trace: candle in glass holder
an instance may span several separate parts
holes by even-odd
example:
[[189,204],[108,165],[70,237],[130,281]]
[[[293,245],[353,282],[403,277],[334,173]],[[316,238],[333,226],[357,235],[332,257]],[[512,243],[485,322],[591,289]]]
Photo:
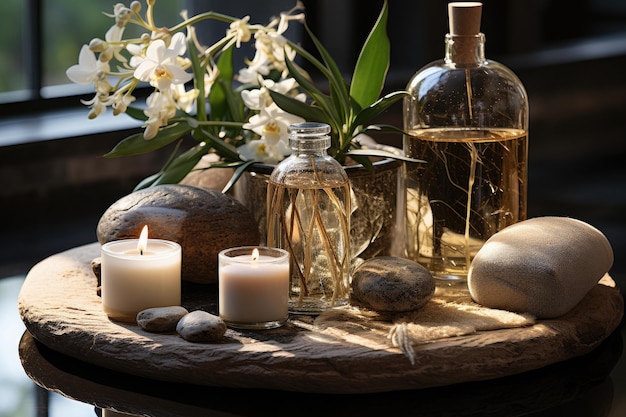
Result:
[[289,283],[289,253],[282,249],[263,247],[241,247],[223,250],[218,255],[219,315],[229,327],[249,329],[266,329],[280,327],[286,322],[288,315]]
[[145,226],[139,239],[131,239],[112,241],[104,244],[101,249],[101,294],[103,309],[110,319],[124,322],[135,323],[137,314],[141,311],[148,308],[174,306],[181,305],[181,271],[182,253],[181,246],[175,242],[158,239],[147,239],[147,226]]

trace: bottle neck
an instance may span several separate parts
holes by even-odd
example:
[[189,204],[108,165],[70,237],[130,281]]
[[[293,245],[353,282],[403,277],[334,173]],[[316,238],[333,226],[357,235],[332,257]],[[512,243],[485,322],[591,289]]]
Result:
[[330,147],[331,143],[330,137],[326,135],[318,136],[299,136],[290,137],[289,142],[294,155],[304,155],[323,156],[327,155],[327,149]]
[[305,122],[298,124],[293,124],[289,126],[289,144],[293,155],[305,155],[322,156],[327,154],[327,150],[331,145],[331,139],[329,135],[331,128],[328,124],[315,122]]
[[445,53],[444,62],[447,64],[454,64],[462,66],[469,66],[478,65],[485,62],[485,36],[482,32],[475,35],[455,35],[447,34],[445,38]]

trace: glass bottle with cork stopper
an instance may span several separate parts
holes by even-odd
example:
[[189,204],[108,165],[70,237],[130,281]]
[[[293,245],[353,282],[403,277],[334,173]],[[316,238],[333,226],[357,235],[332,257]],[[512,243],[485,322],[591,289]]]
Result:
[[476,253],[490,236],[507,226],[527,218],[528,103],[526,91],[518,77],[506,66],[485,58],[485,35],[480,32],[482,2],[454,2],[448,4],[449,32],[445,37],[445,54],[443,59],[431,62],[416,72],[407,85],[408,96],[404,99],[403,108],[404,137],[403,146],[406,156],[424,160],[426,164],[407,164],[407,256],[428,268],[440,285],[465,287],[470,263]]
[[351,255],[350,246],[350,219],[351,207],[349,179],[343,167],[326,152],[332,142],[329,135],[331,128],[328,124],[307,122],[290,126],[290,143],[292,154],[276,166],[269,178],[267,200],[267,246],[286,249],[291,256],[289,312],[304,314],[318,314],[328,309],[347,305],[349,300]]

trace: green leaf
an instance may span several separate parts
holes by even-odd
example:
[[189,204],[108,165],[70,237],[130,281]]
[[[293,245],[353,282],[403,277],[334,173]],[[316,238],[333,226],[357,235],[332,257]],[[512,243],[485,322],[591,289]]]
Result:
[[[241,90],[232,88],[232,82],[224,83],[218,81],[222,87],[225,93],[225,97],[227,105],[229,117],[227,115],[226,119],[243,123],[247,122],[248,115],[241,96]],[[225,88],[226,84],[229,88]]]
[[215,149],[217,154],[229,160],[235,161],[240,160],[238,151],[235,147],[227,143],[220,138],[214,135],[206,129],[200,129],[199,131],[204,135],[206,144],[209,148],[212,147]]
[[362,165],[365,169],[369,171],[373,170],[373,164],[369,156],[370,155],[360,155],[348,153],[344,155],[350,155],[351,158],[358,163]]
[[139,108],[128,106],[125,112],[128,115],[134,119],[142,121],[146,121],[148,120],[148,116],[146,116],[143,110]]
[[191,128],[185,123],[175,123],[159,130],[156,136],[149,140],[144,139],[143,133],[139,133],[129,136],[118,143],[111,151],[104,155],[104,157],[115,157],[135,155],[150,152],[161,148],[171,143],[180,138],[184,135],[190,132]]
[[256,163],[257,163],[257,161],[251,160],[252,161],[247,161],[240,165],[234,172],[230,179],[227,183],[222,190],[222,193],[226,194],[232,187],[245,171],[248,167]]
[[332,97],[338,112],[340,112],[343,116],[344,120],[351,114],[351,101],[347,85],[339,68],[330,54],[320,41],[306,25],[305,26],[307,32],[314,43],[324,62],[325,66],[323,73],[328,80]]
[[373,104],[359,112],[354,121],[353,126],[355,128],[361,125],[366,123],[374,118],[390,107],[392,105],[403,98],[409,94],[405,91],[396,91],[386,95]]
[[151,187],[159,177],[160,177],[161,173],[156,173],[141,181],[133,190],[133,191],[137,191],[143,189]]
[[206,146],[197,145],[175,158],[163,168],[151,185],[152,186],[162,184],[172,184],[179,183],[197,164],[200,160],[207,152]]
[[308,121],[313,121],[327,123],[331,124],[332,122],[327,116],[324,111],[319,108],[300,101],[291,97],[285,95],[271,90],[269,90],[271,96],[274,102],[283,110],[289,113],[303,118]]
[[350,94],[362,108],[368,107],[377,100],[384,86],[385,81],[390,61],[390,42],[386,32],[387,19],[388,15],[387,1],[385,0],[383,7],[377,21],[369,35],[361,51],[354,70],[351,82]]
[[152,185],[167,184],[175,184],[180,182],[196,165],[199,161],[202,155],[200,155],[194,160],[188,160],[183,163],[180,163],[168,168],[160,174],[158,178]]
[[360,129],[357,131],[356,135],[362,134],[370,132],[382,132],[395,133],[404,135],[407,134],[404,130],[392,125],[382,124],[373,124]]
[[205,121],[207,118],[206,104],[204,100],[205,93],[204,76],[205,68],[201,63],[198,56],[198,51],[194,41],[188,35],[187,43],[187,47],[192,65],[192,71],[194,75],[194,87],[199,91],[198,98],[196,101],[196,116],[198,120]]
[[363,156],[372,157],[370,156],[378,157],[382,157],[400,160],[408,162],[419,163],[425,163],[426,161],[418,159],[407,157],[403,155],[377,149],[353,149],[345,154],[352,157],[356,160],[357,157],[365,157]]
[[[296,67],[294,63],[285,56],[285,63],[289,71],[289,73],[296,81],[301,88],[311,97],[312,97],[317,106],[326,114],[325,121],[326,119],[331,126],[341,126],[343,120],[336,110],[338,110],[324,93],[318,89],[316,85]],[[320,121],[322,120],[311,119],[301,116],[310,121]],[[284,110],[290,112],[286,109],[282,109]]]
[[219,73],[216,81],[211,88],[209,95],[209,100],[211,112],[211,118],[214,120],[222,120],[228,112],[227,94],[227,90],[232,90],[232,81],[234,72],[233,63],[233,52],[234,46],[232,46],[227,49],[223,50],[218,61],[218,65]]

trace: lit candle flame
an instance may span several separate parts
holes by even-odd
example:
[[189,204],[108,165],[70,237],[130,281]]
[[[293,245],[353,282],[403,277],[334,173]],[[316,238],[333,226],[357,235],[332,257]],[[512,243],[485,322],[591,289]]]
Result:
[[145,250],[147,250],[148,234],[148,227],[146,224],[141,231],[137,247],[137,249],[142,256]]
[[259,252],[257,248],[255,248],[252,253],[251,258],[253,262],[258,260],[259,256]]

